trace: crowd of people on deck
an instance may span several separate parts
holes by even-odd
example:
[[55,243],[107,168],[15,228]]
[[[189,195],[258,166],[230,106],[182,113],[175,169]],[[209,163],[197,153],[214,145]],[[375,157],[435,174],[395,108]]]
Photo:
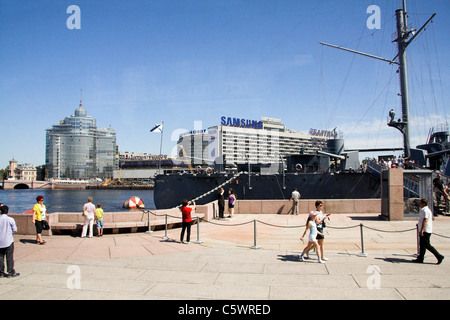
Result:
[[[393,158],[383,159],[383,158],[378,161],[378,164],[382,166],[384,168],[397,168],[412,169],[416,168],[416,166],[415,161],[410,159],[406,159],[402,157],[398,157],[394,156]],[[372,160],[376,162],[375,158]]]

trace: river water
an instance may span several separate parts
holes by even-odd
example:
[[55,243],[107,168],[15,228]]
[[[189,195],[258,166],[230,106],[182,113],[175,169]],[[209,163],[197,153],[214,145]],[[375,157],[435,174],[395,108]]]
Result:
[[141,198],[148,209],[155,209],[153,194],[153,190],[100,190],[96,189],[80,190],[34,190],[30,189],[22,190],[0,190],[0,203],[3,203],[9,207],[9,213],[23,213],[33,208],[36,202],[35,198],[39,195],[44,196],[44,203],[49,213],[56,212],[81,212],[84,203],[86,203],[89,196],[93,197],[93,202],[96,206],[100,201],[105,212],[126,212],[129,210],[122,207],[124,202],[133,196],[137,196]]

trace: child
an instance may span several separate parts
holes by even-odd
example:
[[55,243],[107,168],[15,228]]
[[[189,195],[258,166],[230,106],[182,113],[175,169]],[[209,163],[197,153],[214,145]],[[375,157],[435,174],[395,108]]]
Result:
[[305,231],[300,239],[303,241],[303,239],[309,228],[310,232],[307,245],[300,256],[301,261],[305,261],[304,257],[303,257],[305,253],[309,251],[311,249],[315,247],[317,255],[319,264],[320,263],[325,263],[321,258],[319,251],[318,242],[316,238],[318,234],[322,235],[319,231],[318,233],[317,226],[315,220],[315,215],[310,214],[307,219]]
[[104,236],[103,235],[103,227],[104,229],[103,220],[103,209],[100,207],[102,206],[101,203],[98,203],[97,205],[97,209],[95,209],[95,211],[97,222],[98,237]]

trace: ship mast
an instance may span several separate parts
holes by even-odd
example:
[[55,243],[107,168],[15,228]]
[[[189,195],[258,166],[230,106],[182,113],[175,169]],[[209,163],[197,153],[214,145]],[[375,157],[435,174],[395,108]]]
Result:
[[[403,9],[396,10],[397,30],[397,39],[395,41],[398,45],[399,75],[400,79],[400,90],[402,110],[402,118],[395,122],[391,114],[391,121],[387,124],[390,126],[396,128],[402,132],[404,144],[404,156],[409,159],[411,155],[410,149],[409,120],[409,108],[408,85],[407,71],[406,48],[434,17],[436,14],[435,12],[430,19],[419,29],[417,33],[412,29],[408,30],[407,19],[406,0],[403,0]],[[407,39],[412,35],[411,39]]]
[[[407,71],[406,48],[435,16],[435,12],[417,32],[413,29],[408,30],[407,23],[407,19],[406,0],[403,0],[403,9],[396,9],[397,31],[397,38],[393,41],[398,43],[398,55],[391,60],[386,59],[361,52],[321,42],[320,44],[332,47],[373,58],[387,62],[391,64],[399,64],[400,92],[402,108],[402,118],[396,121],[394,120],[395,114],[394,110],[390,111],[389,115],[391,118],[388,126],[396,128],[403,134],[404,154],[405,158],[410,158],[411,154],[409,130],[409,110],[408,87]],[[398,62],[394,61],[398,58]]]

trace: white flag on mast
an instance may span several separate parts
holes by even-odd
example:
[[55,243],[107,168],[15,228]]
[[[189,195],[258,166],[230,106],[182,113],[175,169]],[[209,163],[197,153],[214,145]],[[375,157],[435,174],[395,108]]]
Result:
[[150,132],[162,132],[163,128],[163,124],[161,123],[162,124],[157,124],[154,126],[155,127],[151,129]]

